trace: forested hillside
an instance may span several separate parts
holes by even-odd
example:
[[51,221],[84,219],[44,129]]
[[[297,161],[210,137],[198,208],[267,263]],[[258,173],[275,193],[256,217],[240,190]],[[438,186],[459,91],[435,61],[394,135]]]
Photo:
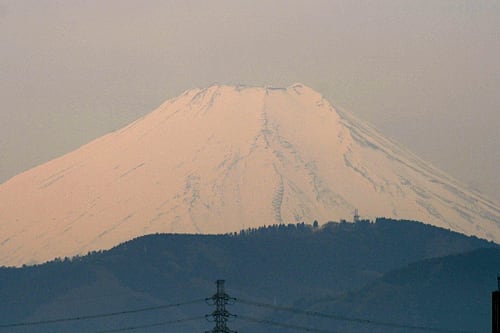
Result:
[[[164,234],[145,236],[122,244],[111,250],[74,258],[59,259],[42,265],[0,269],[1,324],[107,313],[195,300],[202,300],[215,292],[214,280],[225,279],[227,291],[233,297],[267,303],[305,307],[314,305],[318,300],[340,297],[344,300],[356,300],[356,306],[339,303],[338,308],[364,316],[369,314],[370,307],[363,307],[362,293],[349,294],[366,286],[374,290],[383,279],[389,279],[384,274],[421,260],[461,253],[484,247],[498,248],[497,244],[411,221],[396,221],[378,218],[375,223],[364,221],[356,223],[329,223],[319,228],[309,224],[278,225],[243,231],[237,234],[217,235],[186,235]],[[9,332],[96,332],[106,329],[163,321],[167,318],[185,318],[209,313],[214,310],[203,302],[195,304],[114,317],[29,326],[18,328],[3,328]],[[232,308],[233,312],[267,318],[275,316],[271,309],[247,307],[237,302]],[[176,325],[175,332],[211,329],[212,323],[201,320]],[[258,325],[237,321],[231,324],[236,328],[248,328],[247,332],[277,332]],[[392,311],[391,307],[401,303],[385,302],[381,297],[379,307],[372,311]],[[164,326],[148,330],[152,332],[164,331]],[[459,279],[454,272],[450,270],[450,279]],[[402,274],[400,283],[410,283]],[[468,274],[466,269],[459,274]],[[415,288],[423,287],[415,283]]]

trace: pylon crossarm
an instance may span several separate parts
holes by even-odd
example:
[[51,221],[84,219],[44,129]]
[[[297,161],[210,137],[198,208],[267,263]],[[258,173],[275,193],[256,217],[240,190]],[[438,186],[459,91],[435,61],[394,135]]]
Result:
[[217,293],[210,298],[206,299],[207,304],[217,307],[210,315],[206,315],[207,320],[215,323],[215,327],[209,332],[214,333],[237,333],[236,331],[232,331],[227,327],[227,323],[230,318],[237,317],[231,314],[226,308],[229,303],[236,299],[231,297],[225,293],[224,284],[224,280],[216,280],[217,289]]

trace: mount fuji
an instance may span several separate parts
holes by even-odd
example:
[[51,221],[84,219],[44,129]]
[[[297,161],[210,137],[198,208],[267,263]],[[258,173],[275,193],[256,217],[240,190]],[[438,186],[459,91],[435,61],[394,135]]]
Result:
[[269,88],[215,85],[205,89],[188,90],[180,96],[167,101],[150,114],[119,130],[97,139],[68,154],[20,174],[0,185],[0,265],[18,265],[44,262],[53,258],[83,254],[93,250],[107,249],[127,240],[149,233],[224,233],[269,224],[338,220],[351,216],[356,208],[365,218],[384,217],[416,220],[496,242],[500,241],[500,212],[497,204],[465,186],[428,164],[347,112],[335,108],[318,93],[302,84],[296,84],[286,88]]

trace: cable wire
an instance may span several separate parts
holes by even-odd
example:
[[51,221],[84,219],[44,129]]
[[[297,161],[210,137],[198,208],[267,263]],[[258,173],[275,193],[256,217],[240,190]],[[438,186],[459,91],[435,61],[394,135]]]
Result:
[[65,322],[77,321],[94,319],[103,318],[136,313],[151,311],[169,308],[174,307],[178,307],[182,306],[196,303],[204,301],[204,299],[196,299],[198,300],[187,301],[187,302],[167,304],[158,306],[149,307],[130,310],[115,312],[105,313],[90,315],[71,317],[53,319],[33,321],[22,322],[6,324],[0,324],[0,329],[5,328],[23,327],[30,326],[35,326],[47,324],[51,324]]
[[179,323],[187,322],[192,321],[203,319],[206,318],[203,316],[197,316],[199,317],[194,317],[161,322],[143,325],[137,326],[133,326],[118,328],[116,329],[104,330],[96,332],[97,333],[106,333],[119,332],[135,330],[140,329],[156,327]]
[[338,333],[333,331],[302,326],[283,323],[278,322],[270,320],[262,319],[255,318],[246,316],[238,315],[237,318],[240,319],[247,321],[252,322],[263,324],[271,326],[275,326],[279,327],[286,328],[308,332],[325,333]]
[[410,325],[398,323],[394,323],[367,319],[349,317],[333,314],[329,314],[313,311],[308,311],[290,307],[271,305],[273,304],[261,303],[238,298],[236,301],[248,305],[288,312],[309,316],[319,317],[336,320],[343,321],[353,322],[361,324],[381,326],[405,329],[418,330],[430,332],[453,333],[473,333],[475,332],[468,331],[444,329],[440,328],[424,326]]

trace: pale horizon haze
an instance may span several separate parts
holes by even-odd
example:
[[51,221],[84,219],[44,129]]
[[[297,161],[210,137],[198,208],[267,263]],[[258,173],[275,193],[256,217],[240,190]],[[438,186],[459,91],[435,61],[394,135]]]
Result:
[[500,199],[498,168],[500,161],[499,137],[500,109],[500,2],[455,0],[429,1],[382,0],[378,1],[188,1],[96,1],[24,1],[0,0],[0,184],[23,171],[73,150],[95,138],[117,129],[152,111],[164,101],[192,88],[204,88],[214,83],[285,87],[297,82],[302,82],[324,95],[335,107],[347,110],[376,127],[380,132],[407,147],[416,154],[465,184],[485,194],[498,203]]

